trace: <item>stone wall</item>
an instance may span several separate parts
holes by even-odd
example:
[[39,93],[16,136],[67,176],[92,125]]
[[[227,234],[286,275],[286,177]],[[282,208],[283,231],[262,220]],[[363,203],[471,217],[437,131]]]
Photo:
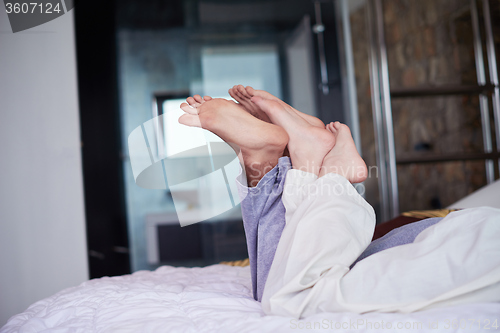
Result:
[[[448,85],[464,85],[477,84],[470,10],[470,2],[466,0],[383,0],[383,11],[391,90]],[[405,98],[392,99],[392,107],[397,158],[467,152],[483,152],[483,141],[478,96],[456,96]],[[486,184],[484,161],[455,162],[398,165],[398,178],[400,211],[445,207]],[[370,94],[365,16],[365,8],[363,7],[351,14],[352,31],[362,137],[363,154],[369,165],[376,165]],[[367,198],[373,205],[378,206],[377,183],[372,179],[367,182]],[[498,11],[498,7],[492,3],[492,11]],[[493,22],[496,30],[499,24]]]

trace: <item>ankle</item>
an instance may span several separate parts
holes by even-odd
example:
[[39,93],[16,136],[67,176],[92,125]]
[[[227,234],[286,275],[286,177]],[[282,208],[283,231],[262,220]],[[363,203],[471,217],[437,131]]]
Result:
[[249,162],[245,161],[245,170],[247,181],[249,187],[255,187],[262,178],[276,166],[278,161],[269,161],[261,162],[255,161]]

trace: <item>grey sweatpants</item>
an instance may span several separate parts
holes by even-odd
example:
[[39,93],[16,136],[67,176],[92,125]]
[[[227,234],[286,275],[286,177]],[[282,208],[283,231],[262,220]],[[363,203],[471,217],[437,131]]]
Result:
[[[261,301],[265,285],[285,223],[285,208],[282,201],[282,196],[286,175],[286,173],[292,168],[289,157],[283,157],[279,159],[278,164],[261,179],[256,187],[249,188],[243,174],[238,177],[237,182],[241,203],[242,214],[247,243],[251,272],[253,295],[256,300]],[[395,229],[384,236],[372,242],[351,266],[351,268],[359,261],[373,254],[395,246],[412,243],[420,232],[440,221],[443,218],[430,218]]]

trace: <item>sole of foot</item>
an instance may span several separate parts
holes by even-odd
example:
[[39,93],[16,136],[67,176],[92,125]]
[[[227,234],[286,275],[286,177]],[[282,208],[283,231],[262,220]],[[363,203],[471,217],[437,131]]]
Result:
[[331,123],[326,125],[326,129],[334,135],[336,139],[335,145],[325,157],[323,161],[323,165],[319,174],[320,178],[328,173],[335,173],[345,177],[347,179],[352,183],[360,183],[367,179],[367,168],[365,163],[359,154],[357,150],[349,128],[348,126],[339,122]]
[[[206,100],[198,105],[193,107],[186,103],[181,104],[181,109],[186,113],[179,118],[179,123],[189,126],[200,127],[208,130],[219,136],[234,149],[237,155],[241,154],[242,162],[246,168],[251,167],[261,170],[270,166],[274,167],[281,156],[289,140],[288,135],[284,129],[274,124],[268,123],[256,118],[232,101],[214,98],[215,99]],[[262,174],[259,179],[264,175]]]

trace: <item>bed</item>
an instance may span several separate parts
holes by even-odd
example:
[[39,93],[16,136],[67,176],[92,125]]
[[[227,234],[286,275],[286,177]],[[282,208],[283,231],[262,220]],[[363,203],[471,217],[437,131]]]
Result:
[[[405,314],[397,313],[322,313],[299,320],[292,318],[264,315],[259,302],[253,300],[249,266],[232,266],[223,263],[211,266],[191,268],[163,266],[154,271],[139,271],[129,275],[93,279],[75,287],[69,288],[33,304],[24,312],[14,316],[0,329],[0,333],[23,332],[281,332],[309,331],[384,332],[391,331],[419,332],[428,330],[451,332],[499,331],[500,319],[500,303],[480,303],[441,308]],[[447,208],[468,208],[470,200],[482,202],[489,199],[488,205],[494,206],[499,204],[500,197],[496,194],[500,189],[499,181]],[[376,228],[376,237],[380,237],[391,229],[427,216],[438,216],[451,210],[412,213],[384,224]],[[481,199],[482,194],[488,198]]]
[[31,305],[26,311],[11,318],[0,333],[21,332],[228,332],[291,332],[299,330],[313,331],[327,331],[384,332],[388,330],[416,332],[433,328],[448,332],[472,332],[487,328],[494,330],[500,316],[500,303],[485,303],[436,309],[408,314],[380,313],[355,314],[351,313],[323,313],[300,320],[274,316],[265,316],[258,301],[252,299],[249,267],[230,266],[218,264],[201,268],[190,268],[163,266],[154,271],[141,271],[128,275],[90,280],[76,287],[67,289]]

